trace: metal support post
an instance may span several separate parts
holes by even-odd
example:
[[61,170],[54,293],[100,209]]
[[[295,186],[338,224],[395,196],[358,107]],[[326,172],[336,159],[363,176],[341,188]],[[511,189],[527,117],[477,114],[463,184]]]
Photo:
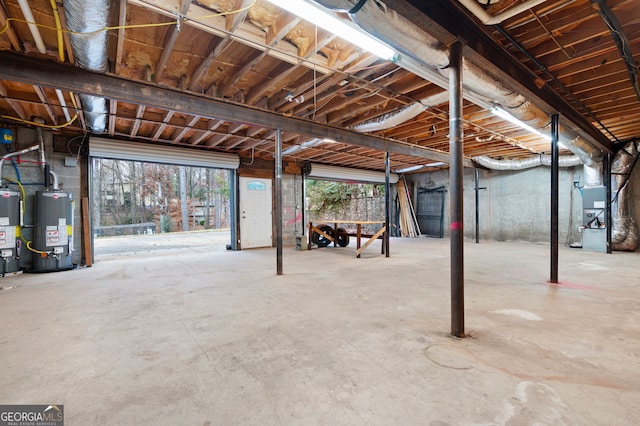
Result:
[[386,151],[385,156],[385,226],[385,231],[383,235],[383,245],[384,249],[385,257],[389,257],[389,247],[390,225],[391,221],[390,214],[390,198],[391,194],[390,185],[390,155],[389,151]]
[[463,211],[463,143],[462,78],[462,50],[463,46],[460,41],[455,41],[450,48],[449,83],[450,105],[449,131],[450,155],[450,251],[451,277],[451,335],[458,337],[464,337],[464,258],[463,242],[464,234]]
[[612,197],[611,164],[611,153],[606,153],[604,157],[604,165],[603,169],[604,177],[603,181],[604,181],[606,196],[605,212],[606,240],[606,252],[611,255],[612,251]]
[[275,178],[275,206],[276,238],[276,253],[277,275],[283,275],[283,231],[282,222],[283,218],[282,199],[282,143],[281,130],[277,128],[276,133]]
[[239,232],[239,225],[240,219],[239,210],[239,189],[238,172],[235,170],[229,170],[230,194],[230,215],[231,219],[230,230],[231,235],[230,248],[234,251],[238,250]]
[[475,242],[479,244],[479,225],[480,227],[479,220],[479,191],[487,188],[485,187],[479,187],[479,171],[476,167],[475,172],[475,228]]
[[550,258],[551,262],[550,269],[550,283],[558,283],[558,246],[559,242],[558,231],[559,201],[559,153],[558,149],[559,127],[559,114],[552,114],[551,119],[551,203],[551,233],[550,237],[551,245],[551,249]]

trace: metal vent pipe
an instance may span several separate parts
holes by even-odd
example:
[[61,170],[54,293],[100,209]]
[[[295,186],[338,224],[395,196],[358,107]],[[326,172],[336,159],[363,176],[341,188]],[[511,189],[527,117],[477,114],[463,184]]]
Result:
[[[313,0],[318,4],[333,10],[350,13],[352,21],[363,30],[394,48],[399,55],[396,62],[401,66],[411,65],[411,71],[445,88],[449,64],[449,59],[447,47],[428,33],[395,11],[387,7],[384,1],[378,0],[361,1],[355,0]],[[464,88],[468,92],[485,107],[489,105],[500,107],[523,122],[544,133],[549,133],[549,115],[529,100],[506,85],[497,77],[466,59],[463,62]],[[580,136],[565,128],[560,128],[560,135],[564,144],[586,164],[595,164],[602,161],[602,152],[582,140]]]
[[[492,170],[523,170],[541,166],[551,166],[551,155],[538,155],[522,159],[515,159],[499,160],[486,156],[478,156],[471,159],[479,165]],[[559,157],[559,167],[573,167],[583,164],[578,156],[574,155],[572,156],[565,156]]]
[[[103,30],[108,24],[110,1],[106,0],[64,0],[64,6],[67,25],[70,31],[70,41],[73,49],[76,66],[87,70],[105,73],[108,71],[107,40],[107,32]],[[87,126],[92,133],[104,133],[107,123],[107,106],[105,98],[85,94],[79,95],[83,108]]]
[[629,251],[635,251],[638,246],[638,229],[633,215],[631,197],[628,184],[633,167],[638,160],[639,153],[634,142],[630,142],[614,156],[611,167],[611,171],[614,178],[615,185],[614,192],[615,196],[612,205],[612,250]]

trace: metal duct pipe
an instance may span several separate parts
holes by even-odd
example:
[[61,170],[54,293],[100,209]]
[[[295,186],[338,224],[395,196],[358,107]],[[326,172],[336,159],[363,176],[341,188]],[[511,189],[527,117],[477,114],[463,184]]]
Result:
[[[65,0],[64,6],[67,25],[70,31],[70,40],[74,53],[76,65],[83,69],[106,73],[108,69],[107,42],[107,32],[102,30],[108,26],[108,20],[110,4],[109,0]],[[85,120],[90,131],[94,133],[103,133],[106,128],[107,105],[105,98],[88,95],[79,95],[85,114]]]
[[[318,4],[330,9],[349,13],[352,19],[362,30],[383,41],[399,53],[396,63],[446,89],[447,85],[449,59],[447,47],[422,29],[390,8],[381,0],[360,1],[356,0],[313,0]],[[545,112],[523,96],[515,92],[496,77],[480,67],[465,60],[463,65],[464,85],[470,99],[482,107],[499,106],[517,118],[544,133],[548,133],[549,117]],[[575,154],[580,156],[583,163],[592,164],[600,162],[602,158],[601,151],[589,145],[568,129],[560,128],[559,132],[565,146]]]
[[596,164],[598,165],[590,166],[585,164],[583,167],[583,173],[584,187],[590,187],[603,186],[603,163]]
[[410,105],[383,115],[373,119],[351,127],[351,129],[360,132],[371,132],[385,130],[394,127],[414,118],[429,108],[448,102],[449,96],[447,91],[440,93],[423,99]]
[[[425,98],[420,101],[370,120],[351,127],[349,129],[363,133],[379,131],[388,129],[394,127],[412,119],[427,109],[449,101],[448,91],[445,91],[438,94]],[[322,139],[315,138],[291,147],[282,152],[283,155],[289,155],[330,141]]]
[[303,142],[298,145],[295,145],[286,149],[282,151],[281,155],[289,155],[306,149],[314,147],[327,141],[318,138],[314,138],[307,141]]
[[[487,156],[478,156],[471,159],[479,165],[492,170],[523,170],[541,166],[551,166],[551,155],[539,155],[523,159],[499,160],[491,158]],[[559,167],[572,167],[580,165],[582,163],[579,157],[574,155],[575,156],[565,156],[559,157]]]
[[54,191],[58,191],[59,189],[59,180],[57,175],[54,171],[50,170],[49,173],[53,180],[52,187]]
[[612,173],[615,177],[615,185],[616,195],[612,207],[612,246],[613,250],[628,251],[635,251],[638,246],[638,229],[632,213],[632,206],[628,183],[633,166],[636,161],[639,154],[634,152],[634,143],[630,142],[616,154],[612,162],[611,169]]

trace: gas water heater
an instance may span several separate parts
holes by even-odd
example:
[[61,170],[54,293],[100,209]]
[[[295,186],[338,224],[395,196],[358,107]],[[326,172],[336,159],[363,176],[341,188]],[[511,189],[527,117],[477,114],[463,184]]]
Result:
[[59,191],[37,191],[35,195],[35,226],[33,244],[34,251],[32,268],[32,272],[48,272],[65,270],[74,268],[72,261],[73,243],[73,223],[72,194]]
[[0,189],[0,276],[5,276],[8,274],[13,274],[21,271],[19,264],[19,248],[17,242],[20,230],[20,193],[6,189]]

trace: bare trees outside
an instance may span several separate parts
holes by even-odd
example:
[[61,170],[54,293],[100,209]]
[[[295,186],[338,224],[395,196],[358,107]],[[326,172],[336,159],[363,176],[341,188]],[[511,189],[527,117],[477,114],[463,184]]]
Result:
[[94,228],[99,236],[213,229],[227,228],[230,226],[229,171],[225,170],[118,160],[95,159],[93,165],[93,198],[94,208],[93,222]]

